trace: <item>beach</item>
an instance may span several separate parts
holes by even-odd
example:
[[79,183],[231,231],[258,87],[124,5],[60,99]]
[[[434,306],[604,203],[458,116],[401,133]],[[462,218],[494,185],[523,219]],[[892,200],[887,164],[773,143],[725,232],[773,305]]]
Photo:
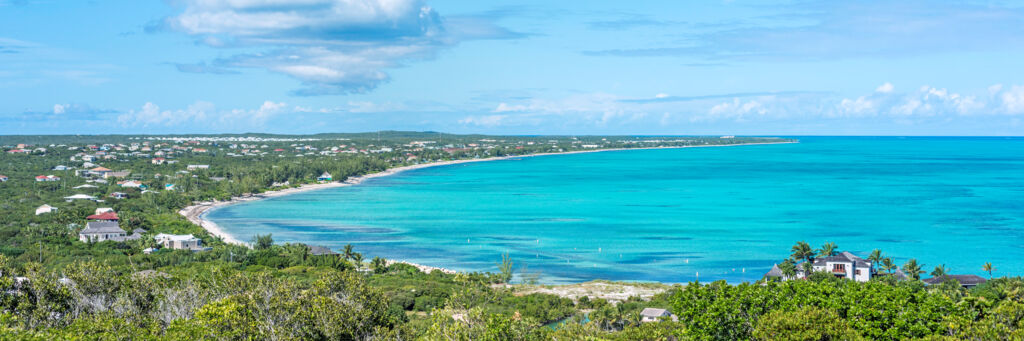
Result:
[[[503,160],[542,156],[634,150],[665,149],[744,146],[774,144],[796,143],[798,142],[777,142],[775,143],[756,143],[725,145],[691,146],[652,147],[636,148],[620,148],[602,149],[506,156],[476,159],[453,160],[419,164],[397,167],[378,172],[356,177],[349,178],[342,182],[331,182],[315,184],[306,184],[296,187],[269,191],[262,193],[233,198],[225,201],[212,201],[198,202],[179,211],[181,215],[185,216],[189,221],[202,227],[211,234],[220,238],[226,242],[241,245],[249,246],[248,242],[237,239],[214,222],[205,218],[204,214],[213,209],[245,202],[329,188],[352,186],[357,185],[369,179],[388,176],[411,170],[467,163]],[[428,266],[390,259],[389,262],[401,262],[415,266],[426,272],[436,269],[446,272],[455,272],[449,269]]]

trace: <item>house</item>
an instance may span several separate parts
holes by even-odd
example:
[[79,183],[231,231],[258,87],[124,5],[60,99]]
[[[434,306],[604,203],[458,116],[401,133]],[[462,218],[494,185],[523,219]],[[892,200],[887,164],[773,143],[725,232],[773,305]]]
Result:
[[335,255],[339,254],[329,249],[328,247],[311,245],[307,245],[308,248],[309,246],[310,251],[309,251],[311,255],[317,256],[324,255]]
[[187,170],[205,169],[209,169],[209,165],[201,165],[195,164],[191,164],[186,166]]
[[58,165],[53,168],[54,171],[66,171],[72,168],[67,166],[62,165]]
[[73,187],[73,189],[88,189],[97,188],[99,187],[94,185],[88,184],[84,184],[82,185],[81,185]]
[[670,320],[674,321],[678,321],[678,317],[665,309],[653,308],[645,308],[640,312],[641,318],[641,322],[656,322],[660,321],[664,318],[672,319]]
[[118,216],[115,212],[111,211],[105,211],[107,212],[98,213],[91,215],[87,216],[86,220],[103,221],[108,221],[115,222],[119,220]]
[[96,215],[108,212],[115,212],[113,208],[98,208],[94,210]]
[[330,173],[326,172],[322,173],[317,179],[317,181],[332,181],[332,176]]
[[934,277],[922,280],[925,284],[929,285],[933,285],[940,284],[946,281],[951,280],[956,280],[959,284],[965,288],[971,288],[986,282],[985,278],[975,275],[943,275],[945,276]]
[[129,188],[140,188],[144,186],[141,182],[133,180],[127,180],[125,181],[118,181],[117,183],[120,187]]
[[777,264],[776,264],[763,276],[767,279],[788,280],[794,279],[784,274]]
[[128,198],[128,197],[127,193],[119,192],[115,192],[110,194],[110,197],[117,199],[124,199]]
[[156,157],[158,158],[153,158],[151,161],[152,164],[156,165],[160,165],[165,163],[166,159],[161,157]]
[[[821,257],[815,259],[812,265],[814,272],[828,272],[839,278],[844,278],[854,280],[858,282],[868,282],[873,274],[872,271],[871,263],[848,252],[845,251],[835,256]],[[798,277],[805,277],[802,263],[797,264],[797,273]]]
[[154,238],[156,242],[168,248],[190,250],[195,251],[204,250],[201,239],[195,237],[191,234],[185,235],[180,235],[164,234],[162,233],[155,236]]
[[114,178],[123,178],[129,176],[131,172],[129,171],[112,171],[104,174],[101,176],[105,179]]
[[0,182],[4,182],[8,181],[9,178],[8,177],[4,175],[0,175]]
[[64,197],[64,199],[68,202],[70,202],[76,200],[91,200],[95,201],[96,197],[90,195],[82,194],[75,194],[75,195]]
[[106,175],[108,173],[112,172],[112,170],[102,167],[97,167],[89,170],[89,173],[93,175],[101,176],[101,177]]
[[62,178],[52,175],[39,175],[41,176],[36,176],[35,179],[38,182],[47,182],[60,181],[61,179]]
[[36,209],[35,214],[35,215],[39,215],[54,212],[58,210],[58,208],[50,206],[51,205],[45,204]]
[[114,221],[91,221],[87,223],[86,228],[79,232],[79,239],[83,242],[100,242],[109,240],[121,242],[127,240],[135,240],[141,238],[141,234],[135,233],[130,236],[124,230],[120,228],[118,222]]
[[169,190],[168,191],[176,189],[175,188],[175,184],[165,184],[165,190]]

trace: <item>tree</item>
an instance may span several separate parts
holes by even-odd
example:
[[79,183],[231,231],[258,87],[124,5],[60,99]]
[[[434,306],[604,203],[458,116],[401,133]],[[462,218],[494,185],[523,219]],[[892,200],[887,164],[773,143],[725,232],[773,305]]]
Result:
[[982,267],[983,271],[985,271],[989,273],[990,279],[992,278],[992,272],[996,270],[996,268],[994,268],[990,262],[986,262]]
[[756,340],[859,340],[863,339],[853,328],[834,311],[811,306],[807,306],[795,311],[774,311],[758,319],[754,327],[753,335]]
[[371,262],[371,267],[374,271],[374,273],[381,274],[386,273],[388,269],[387,268],[387,261],[382,258],[378,257],[374,257]]
[[353,258],[354,253],[352,244],[346,244],[343,249],[343,255],[346,260],[349,260]]
[[875,249],[868,255],[868,260],[871,261],[871,268],[872,272],[874,272],[876,268],[876,266],[880,264],[884,258],[881,251],[879,249]]
[[796,269],[797,271],[796,265],[792,259],[787,259],[778,265],[779,267],[785,277],[790,279],[796,277]]
[[934,277],[939,277],[946,276],[948,273],[948,267],[947,269],[943,263],[942,265],[938,266],[936,266],[934,270],[929,274]]
[[828,242],[824,244],[818,251],[818,257],[826,257],[833,256],[837,254],[837,245],[833,242]]
[[274,242],[272,238],[272,234],[265,235],[255,235],[253,244],[256,250],[263,250],[268,249],[272,246]]
[[508,283],[511,281],[513,274],[513,262],[507,252],[502,255],[502,261],[498,264],[500,276],[499,280],[500,279],[502,283]]
[[357,269],[363,268],[362,267],[362,263],[363,257],[361,253],[354,253],[352,256],[352,260],[353,260],[355,264]]
[[882,259],[882,268],[886,271],[890,273],[892,273],[897,267],[894,262],[894,259],[891,257],[887,257]]
[[926,272],[921,269],[923,265],[918,263],[915,258],[911,258],[904,264],[902,268],[905,273],[909,276],[915,280],[920,280],[920,275]]
[[791,257],[796,260],[804,260],[808,262],[812,261],[814,257],[814,252],[807,242],[803,241],[798,241],[791,249],[792,253]]

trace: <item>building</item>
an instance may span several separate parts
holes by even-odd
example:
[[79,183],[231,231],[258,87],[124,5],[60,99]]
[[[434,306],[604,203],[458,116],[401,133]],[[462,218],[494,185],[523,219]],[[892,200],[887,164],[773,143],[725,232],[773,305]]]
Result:
[[191,164],[186,166],[187,170],[208,169],[209,169],[209,165],[195,165]]
[[165,234],[161,233],[154,237],[155,241],[165,247],[175,249],[182,249],[195,251],[204,250],[201,239],[197,238],[190,234],[186,235],[179,235]]
[[[115,212],[111,211],[107,211],[103,212],[98,212],[96,214],[87,216],[86,220],[105,221],[109,221],[114,222],[119,221],[119,217]],[[101,209],[96,209],[98,211]]]
[[79,239],[83,242],[90,242],[115,241],[122,242],[126,240],[133,240],[141,238],[141,234],[135,233],[130,236],[124,230],[120,228],[118,222],[114,221],[91,221],[87,223],[86,228],[79,232]]
[[337,255],[339,254],[331,250],[328,247],[311,245],[306,245],[308,246],[310,250],[309,249],[310,254],[315,256],[328,255]]
[[965,288],[971,288],[986,282],[985,278],[975,275],[943,275],[945,276],[934,277],[922,280],[922,281],[928,285],[933,285],[940,284],[946,281],[951,280],[956,280],[959,284]]
[[112,171],[104,174],[101,176],[105,179],[114,178],[123,178],[129,176],[131,172],[129,171]]
[[110,212],[115,212],[113,208],[99,208],[95,209],[95,214],[98,215],[103,213]]
[[127,193],[119,192],[113,192],[115,193],[111,193],[110,196],[111,197],[115,199],[124,199],[128,198],[128,194]]
[[157,157],[152,159],[151,163],[155,165],[160,165],[165,163],[166,159],[161,157]]
[[41,176],[36,176],[35,179],[38,182],[45,182],[60,181],[61,179],[62,178],[52,175],[39,175]]
[[794,279],[784,274],[777,264],[776,264],[763,276],[767,279],[789,280]]
[[54,212],[58,210],[58,208],[50,206],[51,205],[45,204],[36,209],[35,214],[35,215],[39,215]]
[[[89,170],[89,174],[100,176],[104,176],[108,173],[112,172],[112,170],[102,167],[97,167]],[[85,160],[88,161],[92,161],[90,160]],[[83,156],[83,160],[85,159]]]
[[8,181],[9,178],[8,177],[4,175],[0,175],[0,182],[4,182]]
[[332,181],[333,179],[331,174],[327,172],[322,173],[317,179],[317,181]]
[[670,321],[678,321],[678,317],[665,309],[653,308],[645,308],[640,312],[641,318],[641,322],[647,323],[648,322],[656,322],[660,321],[664,318],[672,319]]
[[126,181],[118,181],[117,183],[120,187],[129,188],[143,188],[144,186],[141,182],[133,180],[128,180]]
[[84,194],[75,194],[75,195],[64,197],[64,199],[68,202],[70,202],[76,200],[90,200],[94,201],[98,199],[97,198],[93,196]]
[[[837,277],[849,279],[861,282],[868,282],[873,275],[872,270],[871,263],[846,251],[845,251],[835,256],[831,256],[816,258],[812,266],[814,272],[827,272],[832,274]],[[798,277],[805,277],[802,264],[797,264],[797,273]]]

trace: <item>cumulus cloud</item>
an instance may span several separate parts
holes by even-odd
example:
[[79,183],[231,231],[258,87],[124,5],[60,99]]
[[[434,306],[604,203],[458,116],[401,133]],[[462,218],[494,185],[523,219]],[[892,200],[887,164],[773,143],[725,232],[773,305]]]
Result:
[[447,21],[421,0],[183,0],[184,12],[166,20],[166,26],[196,37],[198,42],[215,48],[256,48],[264,51],[253,53],[243,53],[215,60],[209,63],[178,64],[178,69],[187,72],[227,73],[239,68],[259,68],[290,76],[301,81],[304,87],[294,92],[300,95],[323,95],[367,92],[390,79],[386,70],[400,66],[409,61],[431,58],[440,50],[467,39],[507,38],[512,33],[487,22],[465,18]]
[[1002,109],[1009,114],[1024,114],[1024,86],[1014,86],[998,95],[1001,102]]
[[877,87],[875,91],[881,93],[889,93],[893,91],[894,89],[894,85],[888,82],[887,82]]
[[232,109],[222,110],[217,108],[213,103],[202,101],[197,101],[183,109],[161,109],[156,103],[148,102],[138,109],[133,109],[118,116],[117,120],[124,127],[169,127],[188,126],[197,124],[212,125],[226,127],[233,127],[237,125],[262,126],[270,119],[280,114],[302,111],[295,107],[291,107],[283,102],[266,101],[257,108],[253,109]]
[[71,120],[98,120],[103,118],[107,114],[112,114],[118,112],[114,110],[94,108],[86,104],[72,103],[59,103],[53,105],[51,110],[33,111],[27,111],[23,113],[25,119],[50,120],[54,119]]

